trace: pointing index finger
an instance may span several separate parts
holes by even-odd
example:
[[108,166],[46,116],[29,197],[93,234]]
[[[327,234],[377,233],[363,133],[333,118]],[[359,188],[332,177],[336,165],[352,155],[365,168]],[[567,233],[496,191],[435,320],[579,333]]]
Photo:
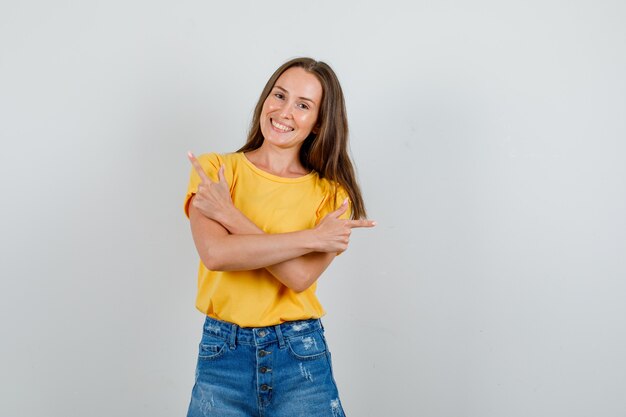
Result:
[[202,183],[209,183],[210,181],[209,177],[207,176],[202,167],[200,163],[197,159],[192,152],[188,152],[188,157],[192,165],[197,173],[200,177]]
[[370,228],[375,226],[377,222],[370,220],[364,219],[361,219],[357,220],[348,220],[348,225],[349,223],[350,228]]

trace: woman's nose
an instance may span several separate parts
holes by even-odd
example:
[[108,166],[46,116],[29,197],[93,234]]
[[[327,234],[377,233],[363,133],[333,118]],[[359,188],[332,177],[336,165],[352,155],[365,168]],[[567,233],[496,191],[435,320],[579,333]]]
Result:
[[280,114],[282,118],[290,118],[292,114],[292,110],[291,103],[290,103],[287,101],[285,101],[282,106],[280,110]]

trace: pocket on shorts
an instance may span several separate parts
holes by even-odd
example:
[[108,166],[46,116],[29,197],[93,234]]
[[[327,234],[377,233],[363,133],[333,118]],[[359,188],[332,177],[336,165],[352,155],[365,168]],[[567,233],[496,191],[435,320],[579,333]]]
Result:
[[300,360],[310,360],[320,358],[326,354],[327,348],[324,337],[321,333],[321,329],[301,336],[295,336],[287,338],[286,341],[290,354]]
[[199,351],[198,358],[201,360],[211,360],[216,359],[222,356],[226,351],[227,346],[227,342],[223,339],[217,336],[211,334],[203,333],[202,339],[199,345]]

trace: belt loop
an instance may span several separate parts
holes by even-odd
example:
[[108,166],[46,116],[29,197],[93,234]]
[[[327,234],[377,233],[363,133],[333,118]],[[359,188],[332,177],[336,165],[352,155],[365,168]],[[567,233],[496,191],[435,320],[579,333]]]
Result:
[[229,341],[230,349],[235,349],[236,345],[237,326],[236,324],[232,324]]
[[281,329],[281,324],[274,326],[277,336],[279,347],[280,349],[284,348],[285,343],[283,335]]

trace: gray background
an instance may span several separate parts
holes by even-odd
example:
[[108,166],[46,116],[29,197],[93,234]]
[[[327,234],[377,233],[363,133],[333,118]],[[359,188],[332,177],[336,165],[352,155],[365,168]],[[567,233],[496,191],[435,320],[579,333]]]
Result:
[[527,1],[299,2],[253,1],[222,2],[146,1],[3,1],[0,7],[1,265],[0,416],[184,416],[191,391],[202,317],[194,308],[197,257],[181,207],[190,169],[185,152],[233,151],[243,143],[253,106],[267,78],[282,61],[305,54],[331,63],[345,88],[351,127],[351,148],[370,213],[380,226],[354,233],[350,250],[336,261],[320,282],[319,295],[328,312],[325,322],[343,402],[349,416],[499,417],[626,416],[626,263],[626,164],[626,7],[622,1]]

